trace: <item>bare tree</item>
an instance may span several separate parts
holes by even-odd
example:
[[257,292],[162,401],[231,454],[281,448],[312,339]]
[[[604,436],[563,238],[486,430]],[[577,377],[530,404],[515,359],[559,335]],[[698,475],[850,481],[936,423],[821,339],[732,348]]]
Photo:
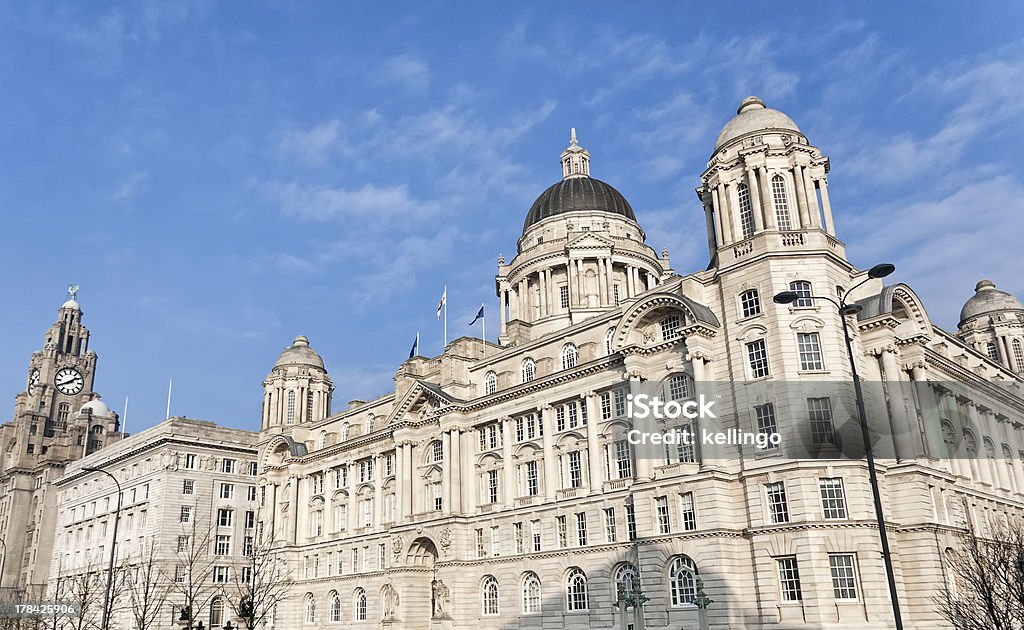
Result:
[[164,578],[170,585],[171,592],[180,596],[184,620],[188,621],[190,625],[201,617],[202,612],[218,592],[212,580],[214,567],[211,551],[213,535],[213,529],[209,524],[202,528],[197,521],[197,517],[194,513],[189,525],[183,528],[176,551],[176,566],[170,567],[165,571]]
[[79,570],[68,569],[63,576],[58,575],[57,580],[60,584],[63,600],[75,606],[80,612],[80,616],[63,619],[59,617],[55,618],[57,628],[73,630],[94,630],[99,629],[101,620],[106,584],[106,571],[96,563],[90,563]]
[[156,544],[150,542],[141,550],[138,556],[122,566],[122,570],[125,598],[134,623],[133,630],[148,630],[158,626],[158,618],[164,610],[165,605],[172,590],[172,586],[158,560]]
[[234,576],[234,587],[237,597],[226,597],[230,606],[237,616],[245,621],[250,630],[256,628],[269,617],[279,602],[285,600],[293,587],[292,574],[285,560],[280,554],[279,543],[273,533],[273,527],[265,527],[259,510],[255,518],[256,525],[255,530],[243,540],[243,554],[247,561]]
[[958,548],[948,553],[945,560],[949,574],[944,589],[934,598],[940,612],[957,630],[1024,630],[1024,521],[1014,520],[990,528],[987,536],[981,535],[972,525],[960,537]]

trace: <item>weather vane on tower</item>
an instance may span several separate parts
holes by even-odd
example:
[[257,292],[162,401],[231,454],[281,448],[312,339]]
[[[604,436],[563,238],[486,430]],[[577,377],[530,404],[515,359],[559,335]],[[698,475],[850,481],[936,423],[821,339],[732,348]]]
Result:
[[67,286],[68,298],[70,300],[77,300],[77,296],[79,289],[80,291],[80,286],[76,284],[71,284]]

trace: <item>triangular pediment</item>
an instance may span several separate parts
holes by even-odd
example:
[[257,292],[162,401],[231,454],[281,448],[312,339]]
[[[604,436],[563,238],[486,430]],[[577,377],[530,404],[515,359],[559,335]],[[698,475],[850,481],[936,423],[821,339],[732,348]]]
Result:
[[612,240],[592,232],[585,232],[569,241],[567,247],[570,251],[575,250],[584,250],[588,251],[599,250],[608,250],[614,247]]
[[433,414],[439,409],[460,401],[444,392],[437,384],[417,380],[414,383],[400,400],[388,418],[387,423],[391,424],[402,419],[411,418],[417,419],[427,417]]

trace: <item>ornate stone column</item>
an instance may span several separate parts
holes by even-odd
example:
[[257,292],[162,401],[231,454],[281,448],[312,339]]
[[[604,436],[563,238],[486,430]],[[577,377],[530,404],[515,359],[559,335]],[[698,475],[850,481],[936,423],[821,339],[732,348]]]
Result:
[[750,195],[751,208],[754,222],[754,232],[761,232],[764,228],[764,222],[762,212],[762,205],[760,191],[754,167],[748,166],[745,171],[746,173],[748,188]]
[[513,422],[512,418],[507,416],[501,419],[502,432],[503,486],[501,495],[504,505],[509,508],[513,508],[515,504],[515,469],[513,463],[513,451],[514,433],[512,427]]
[[474,514],[477,510],[478,498],[476,487],[477,477],[475,464],[474,441],[475,433],[471,428],[461,435],[463,442],[461,451],[463,456],[462,467],[463,512],[468,515]]
[[763,164],[757,168],[757,174],[760,181],[761,198],[763,211],[765,220],[765,228],[771,230],[776,229],[776,222],[773,199],[771,195],[768,179],[767,169]]
[[544,405],[540,410],[543,433],[542,440],[544,460],[544,486],[546,499],[552,501],[556,499],[557,485],[557,465],[554,454],[554,429],[551,415],[554,409],[549,405]]
[[461,442],[462,442],[460,429],[455,428],[450,430],[451,454],[451,459],[454,464],[452,471],[451,506],[451,512],[458,514],[463,512],[462,488],[463,486],[463,468],[461,464],[462,456]]
[[797,198],[798,212],[800,228],[808,230],[811,226],[808,210],[808,201],[806,197],[806,187],[804,182],[803,169],[802,165],[796,164],[793,168],[791,172],[793,176],[795,193]]
[[984,426],[980,418],[976,403],[970,400],[967,405],[972,432],[977,440],[977,451],[974,457],[971,461],[971,466],[975,479],[990,486],[994,485],[990,468],[988,464],[986,450],[984,442]]
[[412,444],[408,441],[404,441],[402,445],[402,454],[405,461],[404,472],[404,476],[402,482],[403,488],[404,506],[403,508],[406,518],[410,517],[413,513],[413,479],[415,472],[412,456]]
[[894,438],[895,454],[898,460],[913,458],[915,454],[912,445],[911,425],[907,412],[902,380],[896,356],[898,350],[894,345],[880,349],[883,369],[883,380],[887,383],[891,410],[895,432]]
[[924,443],[926,456],[932,459],[943,459],[947,457],[946,450],[942,434],[939,413],[940,409],[932,388],[928,383],[926,362],[922,359],[914,362],[908,366],[911,372],[911,377],[919,397],[924,428]]
[[717,248],[716,231],[711,200],[711,195],[704,194],[701,199],[705,214],[706,229],[707,235],[707,240],[709,251],[709,257],[714,258]]
[[836,233],[833,216],[828,193],[827,178],[823,176],[817,180],[821,196],[822,208],[824,213],[825,223],[825,229],[828,234],[835,237]]
[[[636,477],[638,481],[650,481],[653,477],[652,471],[653,465],[651,458],[653,447],[649,444],[638,444],[633,448],[636,455]],[[638,369],[634,368],[628,370],[629,391],[634,397],[641,393],[642,375]],[[649,419],[639,419],[632,428],[648,435],[651,433],[651,424]]]
[[[707,428],[714,431],[721,431],[723,427],[718,426],[712,427],[706,427],[700,418],[692,420],[691,424],[694,435],[694,452],[698,463],[702,469],[707,466],[716,467],[720,466],[721,454],[717,445],[702,446],[699,437],[703,428]],[[695,349],[687,353],[686,359],[690,361],[693,375],[695,397],[699,401],[701,395],[708,396],[707,385],[707,377],[705,367],[706,351]]]
[[381,465],[382,455],[376,454],[371,457],[374,468],[374,484],[373,507],[372,513],[374,526],[378,528],[383,521],[383,488],[382,490],[384,474],[383,468]]
[[815,185],[813,180],[810,175],[807,166],[802,168],[807,197],[808,213],[811,219],[810,227],[821,228],[821,215],[818,203]]
[[445,516],[451,514],[452,494],[453,486],[452,482],[453,470],[453,465],[451,439],[451,433],[447,431],[443,431],[441,436],[443,457],[442,460],[442,512]]
[[395,472],[395,499],[397,514],[395,514],[395,520],[396,524],[403,523],[407,516],[405,505],[405,499],[407,492],[405,485],[405,477],[406,465],[403,446],[401,442],[396,442],[396,448],[395,461],[396,465]]
[[359,501],[356,494],[357,480],[357,471],[354,462],[348,462],[348,494],[349,498],[348,519],[348,532],[352,535],[355,531],[359,522],[358,517],[360,509]]
[[583,402],[586,406],[588,422],[587,429],[587,438],[589,473],[588,484],[592,495],[601,492],[603,488],[603,481],[601,473],[601,465],[599,437],[600,412],[596,392],[590,391],[585,394]]
[[724,245],[727,243],[724,228],[723,209],[719,199],[719,192],[717,187],[709,190],[708,193],[711,198],[715,221],[716,237],[719,245]]
[[605,260],[605,267],[606,271],[605,280],[605,292],[606,300],[605,305],[612,305],[614,302],[613,288],[614,282],[614,263],[613,258],[609,256]]

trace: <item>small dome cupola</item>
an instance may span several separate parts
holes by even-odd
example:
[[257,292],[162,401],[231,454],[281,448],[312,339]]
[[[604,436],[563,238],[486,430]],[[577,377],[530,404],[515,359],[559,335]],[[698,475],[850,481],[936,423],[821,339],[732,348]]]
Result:
[[967,300],[961,311],[957,334],[960,339],[993,361],[1018,374],[1024,374],[1024,304],[1010,293],[997,289],[995,283],[986,279],[977,282],[974,295]]
[[983,279],[976,284],[975,293],[965,304],[960,313],[961,326],[969,320],[983,315],[1004,312],[1024,312],[1024,305],[1015,297],[1011,294],[997,289],[995,284],[992,280]]
[[578,144],[576,133],[576,129],[572,127],[571,132],[570,146],[565,149],[560,156],[563,174],[563,179],[575,177],[588,177],[590,173],[589,168],[589,162],[590,156],[589,152]]
[[311,346],[307,337],[300,334],[280,355],[264,383],[264,396],[262,430],[268,430],[285,425],[295,425],[322,420],[330,415],[330,408],[333,385],[327,373],[323,359]]
[[726,123],[722,129],[715,143],[715,152],[731,142],[753,133],[771,130],[788,131],[803,135],[796,123],[787,114],[774,109],[768,108],[762,100],[756,96],[747,96],[739,105],[736,116]]

